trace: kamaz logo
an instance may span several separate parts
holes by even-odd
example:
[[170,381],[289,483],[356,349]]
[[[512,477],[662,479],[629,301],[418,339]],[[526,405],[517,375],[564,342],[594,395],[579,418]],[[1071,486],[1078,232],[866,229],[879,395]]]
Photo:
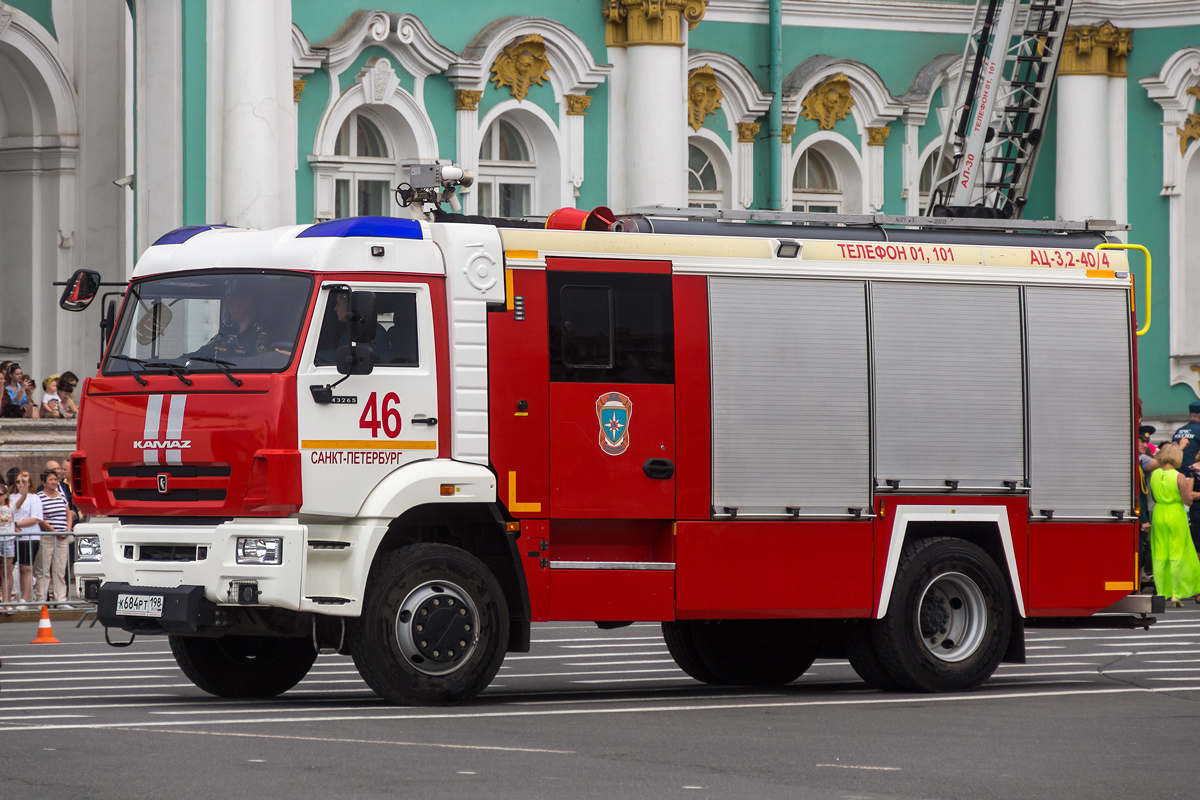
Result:
[[163,449],[190,449],[191,444],[191,440],[147,440],[134,441],[133,445],[135,449],[148,449],[152,450]]

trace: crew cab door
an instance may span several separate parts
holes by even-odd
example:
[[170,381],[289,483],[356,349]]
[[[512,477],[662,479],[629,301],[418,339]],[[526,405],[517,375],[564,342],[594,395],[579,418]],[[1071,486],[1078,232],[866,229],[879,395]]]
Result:
[[[299,446],[302,454],[303,502],[301,513],[354,516],[373,487],[387,474],[410,462],[439,456],[438,425],[450,422],[438,420],[438,372],[435,351],[434,302],[444,303],[444,289],[439,278],[407,282],[379,283],[340,281],[323,283],[305,344],[297,380]],[[345,321],[338,320],[336,294],[328,290],[334,286],[375,293],[379,323],[372,347],[373,367],[371,374],[342,376],[336,370],[336,349],[348,343]],[[331,402],[318,402],[310,389],[334,385]]]
[[674,519],[675,511],[674,338],[670,265],[666,263],[548,258],[546,279],[549,332],[550,422],[550,517],[561,519]]

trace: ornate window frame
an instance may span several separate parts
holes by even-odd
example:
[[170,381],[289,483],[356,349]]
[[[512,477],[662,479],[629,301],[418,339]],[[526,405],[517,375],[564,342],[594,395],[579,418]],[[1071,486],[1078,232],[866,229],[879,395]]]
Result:
[[[688,55],[687,72],[706,65],[712,68],[723,96],[721,108],[724,112],[732,146],[728,148],[720,141],[720,149],[727,162],[730,178],[723,188],[725,207],[749,209],[754,201],[754,138],[741,135],[762,123],[754,122],[769,112],[771,95],[762,91],[750,71],[737,59],[727,54],[714,51],[691,50]],[[696,134],[688,130],[689,142]]]
[[861,203],[852,198],[845,168],[849,166],[837,147],[822,148],[825,154],[832,157],[843,178],[844,210],[848,213],[871,213],[881,210],[884,200],[884,147],[869,145],[868,128],[880,128],[899,118],[905,110],[904,105],[891,95],[883,81],[875,71],[861,62],[822,55],[810,57],[793,69],[784,82],[784,122],[795,126],[799,118],[802,100],[824,80],[841,72],[850,81],[853,104],[849,112],[860,138],[860,145],[856,149],[846,137],[831,131],[821,131],[806,138],[797,145],[783,145],[792,148],[783,162],[790,165],[784,184],[785,206],[791,207],[791,176],[794,171],[799,152],[813,143],[837,141],[841,149],[851,151],[861,179]]
[[[573,205],[573,197],[564,197],[570,190],[562,183],[564,143],[562,131],[544,109],[531,103],[520,103],[513,98],[496,105],[485,114],[472,138],[475,143],[471,158],[476,176],[486,177],[490,174],[503,178],[503,171],[490,172],[479,165],[479,147],[488,128],[496,121],[502,118],[516,126],[531,149],[531,161],[538,166],[532,172],[532,191],[529,211],[533,215],[544,215],[560,207]],[[478,214],[478,193],[472,192],[465,198],[464,209],[467,214]]]
[[817,150],[830,162],[837,173],[841,192],[839,198],[840,212],[850,214],[867,213],[868,162],[864,157],[845,136],[833,131],[819,131],[803,139],[789,155],[787,179],[784,183],[784,208],[791,209],[793,201],[793,177],[803,153],[811,148]]
[[[348,158],[335,153],[336,136],[346,118],[363,106],[388,140],[396,164],[396,184],[402,167],[418,159],[438,159],[438,141],[424,102],[424,83],[428,76],[447,70],[458,55],[436,42],[415,15],[362,10],[353,12],[331,38],[312,45],[294,23],[292,30],[293,79],[298,80],[319,67],[327,72],[332,89],[307,158],[314,172],[314,219],[333,219],[336,175],[347,168]],[[340,77],[370,45],[383,48],[391,58],[371,58],[350,87],[339,93]],[[411,94],[400,86],[392,58],[414,79]]]
[[717,191],[711,194],[695,195],[689,185],[688,198],[689,207],[693,202],[702,203],[716,202],[719,208],[737,207],[731,204],[731,197],[735,195],[735,182],[733,178],[734,171],[732,167],[735,157],[726,146],[724,141],[713,131],[702,128],[688,136],[688,145],[697,147],[708,157],[715,174]]
[[354,156],[337,156],[335,146],[338,133],[346,119],[353,113],[365,108],[384,134],[395,158],[395,181],[400,182],[399,169],[417,159],[435,159],[438,155],[437,138],[431,121],[415,97],[402,89],[389,59],[379,57],[370,59],[357,77],[356,83],[336,98],[326,111],[318,125],[312,154],[307,158],[314,172],[314,217],[319,220],[332,219],[334,214],[335,183],[339,173],[353,169]]
[[[1169,355],[1171,384],[1186,384],[1200,397],[1200,316],[1194,312],[1200,304],[1200,273],[1194,254],[1200,250],[1200,231],[1194,223],[1200,209],[1200,139],[1183,140],[1181,131],[1188,129],[1189,117],[1195,117],[1200,110],[1194,89],[1200,86],[1200,46],[1178,50],[1166,60],[1158,76],[1139,80],[1149,95],[1162,109],[1163,151],[1163,186],[1161,194],[1169,199]],[[1181,141],[1187,142],[1186,148],[1181,148]],[[1194,264],[1188,265],[1190,255]]]
[[[613,66],[597,64],[582,39],[561,23],[538,17],[507,17],[495,21],[484,28],[471,40],[456,61],[445,72],[461,97],[474,98],[473,102],[460,103],[457,110],[457,150],[459,166],[478,173],[478,153],[482,136],[498,108],[511,108],[530,113],[532,117],[517,116],[536,147],[549,144],[534,119],[545,123],[557,148],[554,167],[539,161],[539,199],[534,201],[534,209],[573,206],[584,177],[584,122],[587,104],[577,99],[606,80]],[[534,34],[542,38],[551,67],[547,75],[558,108],[557,123],[546,110],[529,101],[506,100],[490,110],[483,121],[479,120],[478,98],[488,87],[492,66],[501,51],[514,42]],[[478,203],[475,193],[468,189],[462,192],[465,213],[477,213]],[[559,174],[548,183],[548,177],[554,170]]]

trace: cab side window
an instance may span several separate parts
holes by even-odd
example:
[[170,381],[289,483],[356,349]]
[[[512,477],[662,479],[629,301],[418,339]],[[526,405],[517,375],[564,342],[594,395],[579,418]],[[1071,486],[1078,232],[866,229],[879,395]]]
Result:
[[[375,339],[370,345],[375,366],[420,367],[416,293],[409,291],[375,291],[378,322]],[[345,294],[331,294],[326,304],[318,341],[317,353],[314,362],[318,366],[336,365],[337,349],[349,343],[347,328]]]
[[600,382],[669,384],[674,382],[674,348],[671,276],[657,274],[567,272],[548,272],[548,296],[550,379],[555,382]]

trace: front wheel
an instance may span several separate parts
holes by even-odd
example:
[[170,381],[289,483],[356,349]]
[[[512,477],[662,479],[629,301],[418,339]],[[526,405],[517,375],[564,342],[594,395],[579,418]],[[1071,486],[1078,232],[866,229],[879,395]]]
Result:
[[887,615],[872,626],[872,641],[881,666],[899,688],[910,691],[933,692],[965,691],[976,688],[995,672],[1007,647],[1012,625],[1009,589],[1004,576],[986,552],[972,543],[955,538],[937,537],[918,540],[906,547],[900,559]]
[[359,624],[353,628],[351,648],[354,661],[365,682],[379,695],[394,704],[433,705],[465,702],[486,688],[497,673],[505,656],[508,637],[508,610],[503,591],[489,569],[475,557],[458,548],[441,544],[417,544],[398,549],[373,570]]
[[317,653],[310,639],[254,636],[226,636],[215,638],[169,635],[169,643],[177,663],[187,678],[204,691],[220,697],[243,698],[266,698],[276,696],[292,688],[304,678],[315,661]]

